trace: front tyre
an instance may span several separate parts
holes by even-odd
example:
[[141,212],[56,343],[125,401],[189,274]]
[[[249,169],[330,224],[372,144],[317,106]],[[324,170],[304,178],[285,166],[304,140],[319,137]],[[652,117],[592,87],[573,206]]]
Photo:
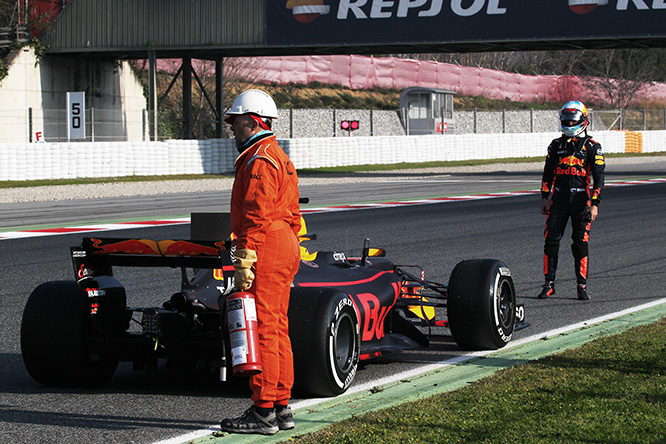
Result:
[[49,386],[90,386],[99,385],[111,378],[120,360],[116,355],[104,350],[90,351],[86,344],[86,337],[93,333],[86,293],[73,281],[44,282],[32,292],[24,309],[21,327],[21,346],[24,363],[28,372],[36,381]]
[[457,264],[451,275],[448,286],[447,307],[449,327],[455,340],[460,347],[466,350],[492,350],[504,347],[511,340],[516,321],[516,294],[510,270],[502,261],[489,259],[466,260]]
[[358,365],[360,353],[360,332],[358,316],[351,297],[343,292],[331,289],[314,289],[292,288],[289,312],[290,335],[294,357],[295,389],[316,396],[336,396],[345,392],[354,380]]

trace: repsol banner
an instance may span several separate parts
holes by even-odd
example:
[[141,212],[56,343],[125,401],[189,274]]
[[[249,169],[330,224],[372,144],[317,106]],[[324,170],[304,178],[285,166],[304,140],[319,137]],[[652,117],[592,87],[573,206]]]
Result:
[[666,0],[268,0],[267,5],[267,44],[300,46],[342,44],[398,44],[413,43],[518,42],[541,40],[617,39],[622,38],[653,38],[666,36]]

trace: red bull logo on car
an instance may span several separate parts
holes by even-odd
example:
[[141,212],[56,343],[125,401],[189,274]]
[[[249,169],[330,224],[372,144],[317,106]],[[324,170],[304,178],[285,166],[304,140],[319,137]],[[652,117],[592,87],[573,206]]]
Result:
[[159,246],[163,254],[167,256],[176,255],[196,256],[200,255],[215,256],[219,255],[223,251],[225,250],[224,241],[213,244],[216,246],[201,245],[197,243],[180,240],[175,241],[171,240],[159,241]]
[[163,240],[158,242],[150,239],[127,239],[114,242],[108,242],[103,239],[99,239],[91,238],[92,246],[96,254],[123,254],[146,255],[179,256],[219,256],[221,252],[226,250],[224,241],[217,242],[210,245],[182,240]]
[[160,253],[157,244],[154,240],[146,239],[129,239],[111,243],[106,243],[101,239],[96,239],[92,238],[92,246],[96,249],[95,253],[109,254],[113,253],[136,254],[159,255]]

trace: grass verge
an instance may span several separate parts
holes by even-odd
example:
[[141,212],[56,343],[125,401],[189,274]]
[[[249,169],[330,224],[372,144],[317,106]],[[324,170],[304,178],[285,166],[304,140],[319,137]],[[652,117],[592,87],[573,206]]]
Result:
[[475,382],[464,388],[433,397],[362,415],[340,422],[319,432],[301,436],[290,441],[302,444],[327,443],[381,444],[424,443],[614,443],[620,444],[649,443],[666,443],[666,318],[655,323],[633,328],[621,334],[600,338],[584,345],[519,367],[510,368]]

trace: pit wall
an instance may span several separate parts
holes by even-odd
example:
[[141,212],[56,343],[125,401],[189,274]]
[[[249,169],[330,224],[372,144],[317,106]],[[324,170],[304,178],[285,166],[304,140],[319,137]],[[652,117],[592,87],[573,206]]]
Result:
[[[0,144],[0,179],[17,181],[47,179],[189,174],[223,174],[233,171],[233,164],[238,154],[233,139],[214,139],[210,140],[172,140],[157,142],[93,142]],[[374,164],[393,164],[405,162],[422,162],[545,156],[547,147],[552,139],[559,137],[558,132],[548,133],[437,135],[429,136],[384,136],[366,137],[278,139],[297,169]],[[629,132],[625,131],[596,132],[592,137],[600,143],[606,153],[641,152],[645,153],[666,151],[666,131]]]

